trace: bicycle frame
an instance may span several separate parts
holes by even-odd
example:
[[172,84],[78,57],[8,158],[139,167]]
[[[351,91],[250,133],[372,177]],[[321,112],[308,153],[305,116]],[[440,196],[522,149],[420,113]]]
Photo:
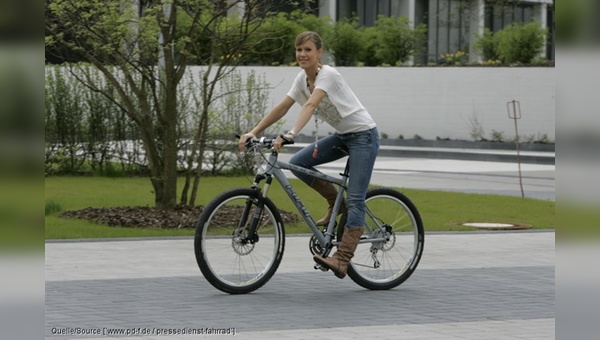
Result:
[[[305,168],[279,160],[277,152],[272,151],[267,161],[266,167],[264,171],[257,173],[252,188],[259,190],[259,182],[266,178],[265,184],[262,189],[262,196],[267,197],[269,188],[272,182],[273,176],[278,181],[301,215],[322,247],[328,251],[334,246],[338,245],[340,241],[332,242],[334,235],[334,229],[336,225],[336,221],[334,218],[330,220],[324,233],[318,228],[312,216],[305,206],[282,170],[292,170],[303,173],[312,177],[324,180],[339,186],[338,192],[333,209],[333,216],[337,216],[343,197],[344,192],[347,190],[348,174],[348,163],[346,163],[345,169],[340,178],[324,174],[314,170]],[[358,242],[361,243],[386,241],[386,238],[363,238]],[[378,228],[384,228],[380,224]]]

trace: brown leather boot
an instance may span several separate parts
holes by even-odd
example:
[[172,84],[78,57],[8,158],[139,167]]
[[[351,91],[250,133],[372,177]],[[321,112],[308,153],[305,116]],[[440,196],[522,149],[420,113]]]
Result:
[[353,257],[359,241],[363,232],[364,227],[356,227],[350,228],[346,227],[343,234],[341,242],[338,246],[337,250],[330,258],[324,258],[319,255],[314,255],[314,261],[323,266],[333,271],[338,278],[342,279],[346,276],[349,263]]
[[[325,216],[316,222],[316,226],[324,226],[328,224],[332,216],[332,212],[336,197],[338,192],[334,185],[326,181],[319,179],[314,179],[310,186],[326,199],[329,205],[328,210]],[[338,212],[338,215],[342,214],[346,209],[344,200],[342,202],[340,208]]]

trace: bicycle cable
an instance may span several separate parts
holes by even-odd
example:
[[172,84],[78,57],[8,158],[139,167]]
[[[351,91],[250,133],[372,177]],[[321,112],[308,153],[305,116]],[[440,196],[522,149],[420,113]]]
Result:
[[[275,164],[270,163],[266,155],[261,151],[261,147],[257,145],[253,145],[251,150],[253,153],[254,166],[253,173],[255,177],[257,173],[261,172],[265,173],[272,169],[282,169],[275,166]],[[254,179],[250,179],[250,175],[246,172],[244,175],[250,184],[254,184]],[[259,163],[257,155],[258,153],[262,159]],[[262,168],[264,164],[264,171],[261,171],[261,166]],[[250,153],[250,150],[246,151]]]

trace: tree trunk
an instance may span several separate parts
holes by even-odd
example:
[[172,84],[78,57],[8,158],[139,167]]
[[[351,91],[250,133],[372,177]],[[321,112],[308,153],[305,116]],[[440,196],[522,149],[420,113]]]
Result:
[[163,126],[164,126],[163,147],[163,172],[164,176],[163,189],[163,197],[157,202],[157,206],[162,209],[173,209],[176,205],[177,179],[177,160],[178,156],[177,139],[177,93],[176,84],[167,83],[166,90],[166,95]]
[[215,87],[217,83],[221,78],[223,74],[223,65],[219,65],[213,78],[209,82],[209,78],[212,67],[210,64],[208,69],[204,74],[202,83],[203,99],[203,109],[199,126],[200,131],[198,140],[199,144],[198,165],[195,174],[190,200],[190,205],[195,205],[195,203],[198,191],[200,179],[202,172],[202,163],[206,146],[206,141],[208,133],[208,115],[211,103],[212,103]]
[[[160,47],[163,64],[159,69],[160,75],[160,91],[164,105],[158,113],[158,124],[161,128],[162,154],[162,172],[163,176],[162,187],[162,197],[157,196],[156,201],[157,207],[165,210],[174,209],[176,205],[177,179],[177,165],[178,151],[177,142],[178,138],[177,131],[177,85],[179,82],[179,78],[173,54],[172,45],[176,24],[176,5],[171,5],[167,13],[163,12],[162,14],[168,14],[164,18],[164,24],[161,28],[161,35],[164,43],[158,46]],[[159,14],[159,19],[163,16]],[[185,66],[181,65],[184,70]]]

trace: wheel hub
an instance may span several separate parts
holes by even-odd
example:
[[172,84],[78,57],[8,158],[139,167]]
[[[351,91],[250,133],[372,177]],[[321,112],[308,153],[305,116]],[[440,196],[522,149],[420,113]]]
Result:
[[240,234],[241,235],[234,235],[232,238],[232,247],[235,253],[241,256],[243,256],[247,255],[252,252],[255,246],[255,242],[249,242],[246,237]]
[[381,230],[374,230],[371,234],[371,238],[385,238],[386,241],[377,242],[373,243],[371,249],[374,249],[383,251],[387,251],[391,250],[394,246],[396,242],[396,234],[386,225],[385,231]]

